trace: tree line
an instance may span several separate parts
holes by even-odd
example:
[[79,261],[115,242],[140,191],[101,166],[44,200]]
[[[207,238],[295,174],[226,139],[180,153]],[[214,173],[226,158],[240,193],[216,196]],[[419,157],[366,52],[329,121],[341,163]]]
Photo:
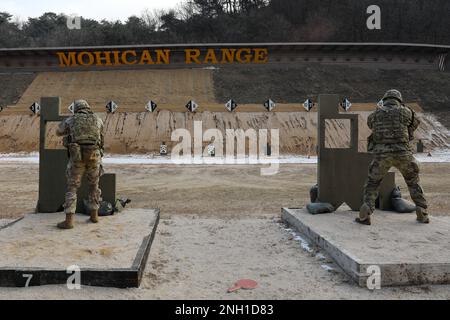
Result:
[[[68,29],[66,15],[49,12],[37,17],[18,22],[10,13],[0,11],[0,48],[24,47],[77,46],[170,43],[258,42],[297,42],[308,41],[341,42],[402,42],[444,44],[450,44],[450,1],[445,0],[264,0],[187,0],[176,8],[165,10],[144,11],[139,15],[131,16],[125,21],[95,20],[81,17],[81,29]],[[367,8],[374,3],[381,8],[381,29],[369,30],[366,24],[368,17]]]

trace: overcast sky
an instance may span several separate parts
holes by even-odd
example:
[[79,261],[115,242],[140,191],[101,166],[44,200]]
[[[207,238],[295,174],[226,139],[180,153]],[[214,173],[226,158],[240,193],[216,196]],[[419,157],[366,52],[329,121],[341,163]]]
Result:
[[126,20],[129,16],[134,15],[140,16],[145,9],[158,9],[175,7],[181,2],[185,0],[109,0],[105,1],[99,0],[0,0],[0,11],[6,11],[25,21],[29,17],[37,17],[46,12],[51,12],[69,14],[76,14],[88,18],[99,20],[103,19],[114,20]]

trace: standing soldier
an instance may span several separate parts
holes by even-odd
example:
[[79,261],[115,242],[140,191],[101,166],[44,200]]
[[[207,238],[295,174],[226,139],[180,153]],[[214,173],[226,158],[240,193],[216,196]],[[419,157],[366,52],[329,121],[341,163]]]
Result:
[[416,206],[417,221],[424,223],[429,223],[428,215],[426,211],[427,207],[427,203],[424,197],[423,191],[419,184],[419,167],[413,156],[409,143],[413,139],[414,133],[418,126],[419,122],[413,110],[404,105],[401,93],[397,90],[392,89],[387,91],[383,98],[383,105],[378,107],[376,111],[371,114],[368,119],[368,125],[372,132],[368,142],[368,151],[374,154],[374,158],[369,166],[368,177],[364,187],[364,195],[363,204],[360,209],[359,218],[356,218],[356,222],[367,225],[371,225],[371,214],[373,213],[380,183],[391,167],[395,167],[400,171],[404,178],[408,187],[411,196]]
[[69,229],[73,228],[74,222],[74,217],[77,201],[77,191],[80,186],[83,175],[86,175],[89,189],[88,202],[88,208],[90,212],[90,220],[94,223],[98,223],[98,212],[101,193],[99,186],[99,179],[102,171],[101,160],[103,153],[103,121],[91,111],[89,104],[84,100],[78,100],[74,102],[74,115],[61,122],[57,130],[56,135],[64,137],[64,145],[68,148],[69,154],[69,160],[66,173],[67,181],[67,187],[64,206],[64,210],[66,215],[66,220],[56,225],[61,229]]

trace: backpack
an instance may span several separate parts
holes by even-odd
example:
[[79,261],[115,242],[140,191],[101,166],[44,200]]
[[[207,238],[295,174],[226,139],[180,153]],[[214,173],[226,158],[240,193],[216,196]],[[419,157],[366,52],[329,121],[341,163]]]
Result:
[[411,120],[411,116],[405,108],[401,106],[395,105],[388,108],[379,109],[375,112],[374,125],[372,134],[373,142],[377,144],[383,144],[406,143],[410,141],[409,137],[408,124]]
[[101,141],[101,134],[100,129],[98,123],[98,119],[96,115],[92,113],[78,113],[73,116],[73,122],[71,128],[71,143],[76,143],[80,145],[99,145]]

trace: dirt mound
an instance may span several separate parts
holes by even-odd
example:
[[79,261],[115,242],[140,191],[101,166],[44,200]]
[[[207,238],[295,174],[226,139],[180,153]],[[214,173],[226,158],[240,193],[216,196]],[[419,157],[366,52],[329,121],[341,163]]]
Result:
[[402,92],[406,101],[419,103],[426,112],[434,114],[446,127],[450,129],[450,73],[436,70],[387,70],[314,64],[300,65],[293,63],[288,67],[268,66],[261,68],[242,67],[217,69],[214,73],[215,100],[222,101],[232,97],[243,103],[251,103],[270,98],[279,103],[302,103],[307,97],[317,100],[317,95],[323,93],[333,93],[348,98],[353,102],[363,102],[374,103],[380,100],[386,89],[395,88]]
[[[154,113],[131,113],[101,114],[105,121],[106,151],[110,153],[124,154],[135,153],[158,153],[161,142],[166,142],[170,149],[174,144],[171,140],[171,133],[178,128],[188,128],[193,138],[193,121],[203,121],[203,132],[208,129],[217,128],[224,133],[226,129],[257,129],[278,128],[280,136],[280,152],[284,154],[315,154],[315,147],[317,143],[317,112],[311,112],[234,113],[222,112],[218,113],[206,111],[199,113],[174,112],[166,110],[161,110]],[[10,115],[0,117],[0,152],[5,153],[27,151],[38,151],[39,117],[27,115]],[[450,147],[449,135],[447,130],[431,115],[420,114],[421,124],[416,135],[416,139],[422,139],[427,150]],[[349,135],[349,126],[331,122],[326,130],[327,142],[330,147],[341,147],[343,142]],[[366,124],[369,111],[358,112],[360,118],[359,147],[361,151],[365,150],[367,137],[370,132]],[[49,148],[60,147],[60,139],[54,135],[54,126],[49,126],[47,137],[47,144]]]
[[[315,99],[317,94],[325,92],[336,93],[351,100],[353,104],[352,112],[359,112],[361,124],[359,142],[359,150],[364,150],[369,131],[365,124],[368,113],[375,108],[375,104],[386,89],[394,87],[402,90],[409,105],[422,114],[423,122],[416,136],[422,139],[428,149],[447,148],[449,136],[444,124],[450,124],[450,74],[436,71],[392,70],[381,70],[310,64],[306,66],[293,64],[288,67],[271,66],[210,69],[188,69],[43,73],[27,78],[31,83],[20,99],[15,108],[9,108],[0,114],[0,152],[38,151],[39,120],[30,115],[29,105],[43,96],[60,96],[62,101],[61,112],[68,114],[67,106],[75,99],[84,98],[90,102],[96,112],[103,112],[107,102],[113,100],[119,104],[119,112],[105,117],[108,153],[137,153],[158,152],[161,141],[169,143],[172,131],[178,128],[186,128],[192,131],[194,120],[203,120],[204,129],[215,128],[223,131],[227,129],[265,129],[276,128],[280,129],[281,153],[314,154],[317,134],[316,112],[306,113],[302,106],[303,101],[308,97]],[[340,147],[348,135],[348,127],[333,122],[328,128],[329,147]],[[200,105],[197,114],[188,113],[184,106],[191,98]],[[223,104],[232,98],[240,104],[234,113],[228,113]],[[270,113],[263,108],[262,102],[269,98],[274,99],[278,106]],[[142,112],[149,99],[158,102],[157,113]],[[46,137],[49,146],[56,146],[60,140],[51,129]],[[432,117],[435,113],[444,125]]]
[[[238,104],[237,112],[264,112],[263,102],[271,97],[277,104],[274,112],[293,112],[304,111],[302,104],[307,97],[314,98],[320,92],[333,92],[349,98],[353,104],[353,111],[372,111],[384,88],[380,88],[375,95],[370,88],[366,88],[368,78],[377,76],[364,69],[358,71],[359,79],[364,81],[357,81],[356,74],[349,77],[353,77],[353,83],[345,83],[340,79],[341,67],[330,66],[323,70],[317,70],[312,67],[299,69],[295,67],[284,70],[269,66],[258,68],[188,69],[160,70],[111,71],[40,73],[22,95],[16,106],[1,114],[29,113],[28,107],[34,102],[39,100],[44,96],[61,96],[61,113],[68,113],[67,108],[74,99],[83,98],[88,100],[96,112],[103,112],[107,102],[113,100],[119,105],[118,112],[142,112],[147,102],[151,99],[157,103],[159,109],[177,112],[186,112],[185,104],[192,99],[200,105],[198,111],[226,112],[224,105],[232,97]],[[408,101],[414,103],[421,99],[416,95],[405,95]],[[337,82],[329,80],[333,77],[341,80]],[[421,110],[415,103],[416,110]]]
[[39,101],[42,96],[52,97],[57,96],[61,97],[62,111],[67,113],[67,108],[73,100],[82,98],[87,100],[98,112],[104,111],[105,105],[113,99],[120,107],[120,111],[124,112],[142,110],[149,100],[157,101],[161,106],[184,106],[189,100],[194,99],[197,103],[205,105],[215,101],[212,74],[210,70],[196,69],[181,69],[177,70],[150,70],[116,71],[74,72],[46,73],[40,73],[25,92],[16,107],[16,111],[24,110],[28,111],[28,107],[35,101]]
[[14,105],[18,102],[21,96],[34,80],[36,76],[34,73],[28,73],[24,74],[0,74],[0,106],[4,107]]

